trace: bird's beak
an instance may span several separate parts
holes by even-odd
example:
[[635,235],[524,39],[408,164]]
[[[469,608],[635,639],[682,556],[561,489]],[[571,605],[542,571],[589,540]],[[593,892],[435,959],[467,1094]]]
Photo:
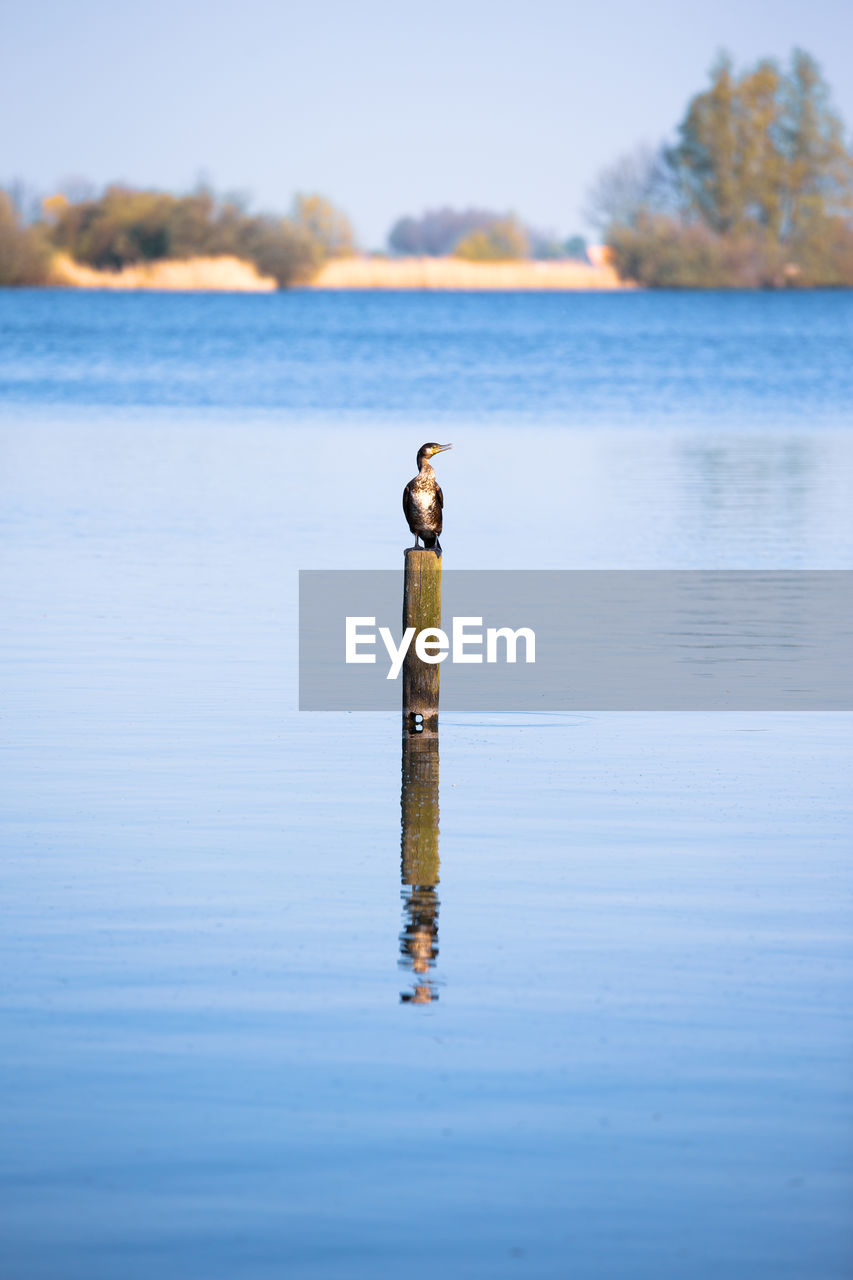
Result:
[[436,452],[440,452],[452,449],[453,445],[451,444],[447,444],[438,447]]

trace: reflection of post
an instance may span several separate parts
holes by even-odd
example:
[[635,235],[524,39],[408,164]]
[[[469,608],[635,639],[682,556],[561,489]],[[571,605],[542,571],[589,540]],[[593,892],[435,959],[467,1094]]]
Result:
[[437,736],[426,734],[403,734],[401,803],[402,833],[401,841],[404,927],[400,937],[402,967],[412,970],[415,977],[414,991],[401,994],[402,1002],[429,1003],[439,997],[428,975],[438,955],[438,900],[436,889],[439,879],[439,761]]
[[[435,550],[408,548],[405,553],[403,617],[403,630],[414,628],[415,634],[441,628],[441,556]],[[414,639],[407,652],[403,666],[403,732],[437,733],[440,665],[436,662],[425,662],[416,654]],[[434,646],[425,650],[430,654],[436,652]]]

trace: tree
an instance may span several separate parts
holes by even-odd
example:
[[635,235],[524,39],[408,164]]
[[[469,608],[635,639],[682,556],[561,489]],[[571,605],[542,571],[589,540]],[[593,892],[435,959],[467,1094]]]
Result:
[[49,277],[50,255],[43,228],[23,225],[20,216],[8,194],[0,189],[0,286],[21,286],[46,284]]
[[419,221],[411,216],[407,215],[397,220],[388,234],[388,246],[393,253],[410,256],[420,256],[423,252],[421,232]]
[[575,234],[566,240],[563,247],[565,256],[572,260],[577,260],[585,262],[589,261],[587,253],[587,241],[585,237],[579,234]]
[[459,243],[473,232],[485,231],[502,218],[500,214],[489,210],[474,208],[458,210],[446,206],[426,211],[419,217],[405,216],[396,222],[389,233],[388,242],[392,252],[404,255],[421,256],[445,256],[453,253]]
[[831,217],[850,217],[853,212],[853,159],[844,144],[842,123],[831,107],[829,92],[813,59],[799,48],[793,52],[791,71],[784,85],[781,122],[787,163],[786,168],[784,224],[787,234],[796,241],[807,239],[813,228]]
[[773,286],[853,283],[849,270],[853,209],[853,159],[845,146],[842,125],[832,108],[828,90],[812,57],[795,49],[787,72],[766,58],[738,77],[728,56],[720,57],[712,70],[710,87],[690,100],[675,145],[663,152],[657,167],[650,157],[624,157],[601,175],[590,197],[591,218],[604,228],[618,270],[643,283]]
[[295,227],[316,243],[325,257],[338,257],[351,255],[354,250],[354,237],[351,225],[346,215],[325,198],[316,194],[297,194],[294,200],[291,220]]
[[585,212],[586,220],[602,232],[612,225],[633,225],[640,212],[664,212],[675,203],[672,172],[664,148],[654,149],[647,145],[640,145],[630,152],[625,153],[602,171],[588,192]]
[[832,109],[828,90],[812,57],[800,50],[793,51],[789,73],[783,75],[773,61],[765,60],[737,80],[727,57],[720,60],[712,74],[711,89],[693,98],[679,130],[680,143],[669,153],[689,209],[712,229],[723,234],[762,230],[773,240],[794,238],[826,218],[852,212],[850,198],[853,187],[853,162],[844,145],[841,122]]
[[100,269],[119,270],[123,266],[172,256],[171,218],[176,202],[174,197],[155,191],[141,191],[116,185],[108,188],[101,197],[71,203],[63,196],[51,199],[45,206],[54,219],[53,242],[80,261]]
[[291,219],[271,217],[254,217],[246,229],[242,243],[243,255],[253,261],[260,273],[274,278],[280,289],[309,282],[324,263],[323,249],[304,227],[297,226]]
[[528,239],[524,228],[515,217],[509,216],[492,223],[488,229],[475,231],[458,243],[453,256],[471,261],[495,261],[516,260],[526,258],[528,251]]
[[734,229],[737,219],[737,143],[735,133],[735,90],[731,60],[723,54],[712,73],[711,89],[692,98],[685,118],[679,127],[680,144],[666,155],[677,176],[689,210],[693,210],[711,229],[724,233]]
[[40,221],[42,212],[42,198],[34,187],[20,178],[16,178],[5,185],[5,191],[11,202],[22,225],[28,226]]

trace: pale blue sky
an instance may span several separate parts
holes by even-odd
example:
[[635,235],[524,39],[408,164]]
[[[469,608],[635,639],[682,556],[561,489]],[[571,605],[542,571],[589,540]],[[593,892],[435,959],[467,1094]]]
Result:
[[601,167],[638,142],[657,142],[677,125],[689,97],[704,85],[716,51],[727,46],[741,65],[765,55],[785,58],[796,43],[810,50],[821,64],[849,130],[853,122],[853,0],[713,0],[705,5],[676,0],[597,0],[585,5],[554,0],[435,0],[415,5],[378,0],[289,3],[283,0],[158,0],[133,5],[119,0],[0,0],[0,107],[3,123],[0,181],[20,177],[46,190],[68,175],[187,190],[203,170],[218,188],[246,190],[257,207],[284,209],[295,190],[320,190],[347,209],[365,246],[380,246],[395,216],[444,203],[513,209],[531,223],[565,233],[581,228],[585,191]]

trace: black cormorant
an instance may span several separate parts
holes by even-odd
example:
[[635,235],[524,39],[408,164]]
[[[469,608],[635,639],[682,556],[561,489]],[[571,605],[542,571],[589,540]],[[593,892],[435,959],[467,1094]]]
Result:
[[419,472],[406,486],[403,493],[403,509],[410,529],[415,535],[415,549],[420,537],[427,549],[434,548],[440,553],[441,549],[438,539],[442,529],[443,493],[437,482],[434,471],[428,460],[436,454],[451,448],[450,444],[427,443],[421,446],[417,456]]

